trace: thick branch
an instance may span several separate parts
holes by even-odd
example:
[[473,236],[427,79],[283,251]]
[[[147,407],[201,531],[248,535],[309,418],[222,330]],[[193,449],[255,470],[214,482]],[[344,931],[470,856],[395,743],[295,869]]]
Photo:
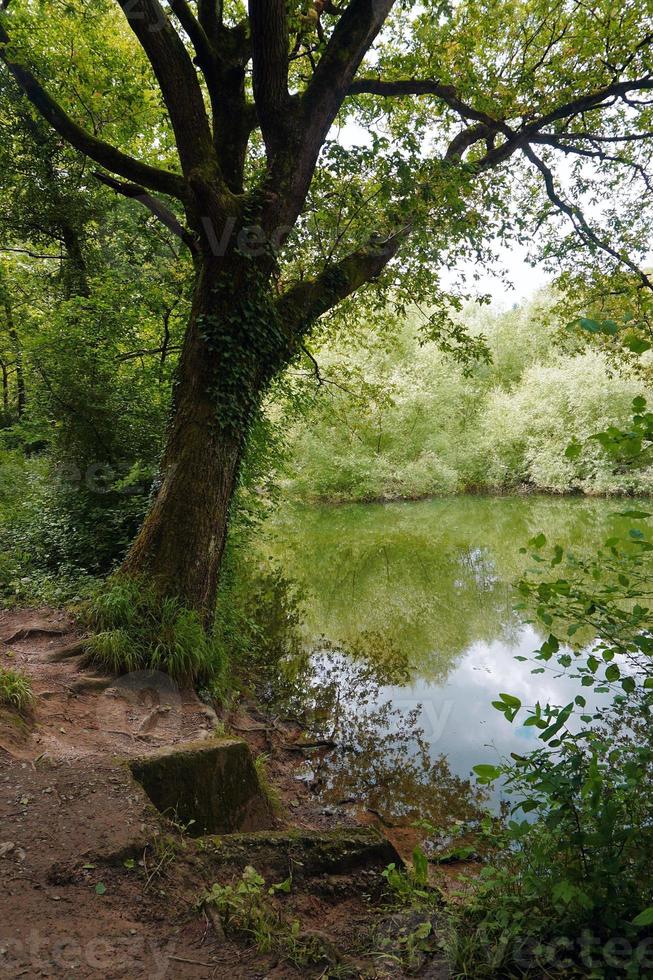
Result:
[[252,45],[253,90],[262,132],[269,153],[274,155],[285,141],[285,134],[287,130],[289,101],[288,82],[289,59],[288,54],[289,39],[285,0],[249,0],[249,8]]
[[134,180],[156,191],[174,196],[182,200],[186,199],[187,193],[185,182],[181,176],[146,164],[133,158],[106,142],[93,136],[76,123],[46,91],[31,71],[9,57],[6,47],[11,41],[1,21],[0,23],[0,57],[31,103],[59,134],[73,147],[105,168],[130,180]]
[[365,284],[377,278],[395,255],[410,231],[406,227],[383,241],[374,241],[336,263],[329,264],[315,279],[299,282],[278,299],[277,308],[283,322],[293,334],[301,337],[316,320]]
[[395,0],[351,0],[338,22],[318,65],[305,97],[308,104],[329,111],[333,119],[346,95],[362,61],[372,45],[390,12]]
[[498,120],[487,113],[476,109],[462,100],[453,86],[442,83],[435,79],[411,79],[391,81],[385,81],[378,78],[363,78],[354,80],[349,88],[348,95],[370,94],[386,97],[436,96],[465,118],[488,125],[505,132],[507,128],[502,120]]
[[535,122],[526,127],[524,131],[539,129],[555,121],[597,108],[610,99],[623,98],[633,91],[653,91],[653,77],[648,76],[643,78],[614,83],[563,104],[540,118]]
[[194,254],[197,250],[197,243],[189,231],[181,225],[174,213],[159,199],[154,197],[142,186],[130,183],[124,183],[102,172],[95,172],[94,176],[100,181],[117,193],[128,198],[133,199],[144,205],[160,222],[182,240]]
[[197,20],[186,0],[169,0],[171,9],[176,16],[184,31],[188,36],[194,48],[200,65],[205,75],[209,72],[214,60],[214,54],[210,40],[201,24]]
[[489,126],[485,123],[478,123],[462,131],[452,140],[447,149],[444,159],[448,161],[452,161],[456,159],[461,159],[466,150],[480,140],[485,139],[489,139],[495,135],[497,131],[496,128]]
[[653,90],[653,77],[646,76],[642,78],[613,83],[564,103],[527,124],[512,128],[504,119],[495,118],[463,101],[453,86],[444,84],[435,79],[411,79],[387,81],[377,78],[364,78],[355,80],[349,88],[349,95],[368,94],[389,97],[432,96],[439,98],[464,118],[485,124],[495,132],[506,137],[505,142],[488,152],[481,163],[483,169],[501,162],[526,143],[543,128],[559,120],[566,119],[602,106],[611,99],[625,98],[629,92]]
[[[278,224],[292,226],[300,213],[311,183],[319,153],[357,71],[387,18],[395,0],[351,0],[335,27],[308,87],[296,109],[299,126],[293,127],[291,144],[279,158],[272,161],[269,183],[273,189],[282,188],[284,193],[272,206],[264,221],[268,226]],[[250,8],[256,4],[276,5],[280,0],[250,0]]]
[[158,0],[118,0],[131,28],[146,54],[159,84],[170,118],[175,135],[179,156],[184,173],[188,176],[193,170],[205,168],[207,164],[214,163],[217,171],[217,162],[214,155],[210,127],[198,78],[190,57],[179,35],[172,25]]
[[213,40],[217,38],[221,26],[223,22],[223,0],[198,0],[198,19],[200,24],[207,36]]

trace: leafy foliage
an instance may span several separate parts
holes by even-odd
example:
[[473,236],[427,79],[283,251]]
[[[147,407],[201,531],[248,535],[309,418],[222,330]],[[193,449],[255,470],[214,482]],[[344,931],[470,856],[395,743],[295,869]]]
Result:
[[[291,492],[309,499],[350,500],[409,498],[466,491],[504,492],[525,487],[550,492],[620,493],[648,492],[652,487],[650,468],[614,470],[598,441],[586,442],[600,428],[627,422],[633,397],[641,391],[641,382],[626,371],[616,375],[605,353],[595,349],[583,349],[577,337],[559,330],[551,312],[552,298],[543,295],[530,304],[500,315],[469,309],[463,314],[468,334],[487,340],[492,362],[474,361],[462,368],[439,345],[422,337],[417,316],[361,331],[357,347],[329,337],[318,354],[319,378],[309,365],[297,374],[315,393],[314,403],[294,428],[288,472]],[[582,456],[564,453],[570,442],[587,445]]]
[[[512,817],[500,833],[488,822],[486,831],[495,851],[464,911],[454,917],[458,928],[473,929],[477,943],[455,948],[454,958],[477,976],[493,976],[497,970],[510,974],[549,969],[555,975],[567,969],[582,976],[587,967],[598,972],[591,975],[639,977],[647,972],[650,943],[646,928],[653,922],[649,868],[653,859],[652,815],[653,801],[651,722],[653,703],[653,673],[651,559],[653,545],[641,524],[652,515],[632,508],[622,515],[636,522],[625,539],[611,538],[595,556],[581,558],[557,545],[549,550],[543,533],[530,541],[536,568],[519,585],[522,603],[550,633],[533,658],[533,674],[553,671],[577,682],[577,693],[570,703],[522,705],[520,698],[504,693],[493,704],[513,724],[519,714],[541,744],[495,766],[485,764],[474,767],[481,784],[500,781],[513,800]],[[601,443],[617,457],[627,435],[614,426],[609,439]],[[636,399],[635,411],[643,411],[643,399]]]
[[214,907],[222,919],[227,930],[237,934],[244,935],[253,940],[261,954],[275,953],[298,967],[324,962],[329,963],[332,959],[331,951],[319,935],[302,933],[300,920],[294,919],[290,920],[272,900],[272,896],[290,892],[292,885],[292,878],[267,888],[265,880],[253,867],[249,866],[244,871],[239,882],[225,885],[215,884],[203,899],[204,904]]

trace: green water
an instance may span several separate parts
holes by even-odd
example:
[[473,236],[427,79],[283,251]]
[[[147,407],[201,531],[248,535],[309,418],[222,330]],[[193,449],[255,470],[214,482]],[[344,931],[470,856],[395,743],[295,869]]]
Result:
[[[518,695],[527,704],[537,700],[564,703],[571,684],[552,672],[534,677],[528,664],[516,662],[515,655],[531,655],[543,638],[513,610],[516,599],[512,583],[534,562],[520,550],[539,532],[574,552],[590,551],[632,523],[615,515],[633,504],[617,500],[531,496],[487,498],[470,496],[411,503],[325,507],[288,507],[280,513],[264,544],[267,551],[304,596],[301,626],[303,645],[311,653],[314,670],[332,677],[335,669],[344,668],[337,703],[350,702],[358,719],[374,716],[377,759],[358,751],[335,768],[326,782],[336,795],[387,801],[389,795],[378,784],[392,780],[389,759],[394,745],[402,744],[395,765],[405,770],[407,758],[415,759],[416,747],[409,748],[409,729],[419,729],[423,756],[415,783],[446,783],[442,772],[426,772],[425,754],[433,765],[445,763],[453,779],[468,777],[472,766],[522,748],[535,737],[535,729],[509,725],[490,703],[501,690]],[[347,770],[378,766],[381,761],[389,764],[368,782],[367,789],[353,788],[340,778]],[[419,789],[402,787],[404,812]],[[369,671],[378,669],[379,681],[368,691]],[[365,665],[365,679],[350,671],[351,665]],[[388,665],[403,664],[407,669],[393,677]]]

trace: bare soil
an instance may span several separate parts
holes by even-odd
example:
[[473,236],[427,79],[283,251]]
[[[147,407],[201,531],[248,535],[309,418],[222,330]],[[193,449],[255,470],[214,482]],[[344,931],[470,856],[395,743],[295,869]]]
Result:
[[[218,718],[192,691],[181,691],[162,675],[154,680],[141,674],[113,680],[78,670],[77,659],[57,657],[79,638],[65,612],[43,609],[0,613],[0,666],[18,668],[31,678],[36,703],[31,714],[22,720],[12,712],[0,711],[0,977],[187,978],[282,978],[331,976],[402,977],[401,969],[371,954],[379,936],[402,926],[383,906],[383,881],[376,870],[318,876],[279,898],[285,916],[299,919],[303,932],[317,931],[333,949],[336,967],[299,967],[259,953],[252,943],[226,938],[201,908],[201,897],[216,879],[223,880],[229,869],[219,870],[197,842],[156,811],[131,775],[126,760],[169,746],[212,737]],[[318,830],[357,823],[354,814],[320,806],[297,775],[305,753],[297,748],[300,730],[265,718],[252,706],[241,706],[225,720],[230,731],[247,739],[254,754],[268,753],[270,779],[282,800],[276,827]],[[444,969],[434,961],[425,964],[421,976],[445,977]]]

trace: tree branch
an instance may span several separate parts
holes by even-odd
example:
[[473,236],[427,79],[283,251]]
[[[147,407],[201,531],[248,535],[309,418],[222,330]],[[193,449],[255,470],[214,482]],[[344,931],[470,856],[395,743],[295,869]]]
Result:
[[[292,139],[289,149],[277,160],[273,160],[268,183],[275,189],[281,186],[284,199],[274,202],[264,220],[267,225],[294,225],[302,207],[312,179],[319,154],[327,134],[345,98],[355,74],[386,20],[395,0],[350,0],[336,25],[316,68],[311,81],[300,101],[292,105],[300,123],[298,136],[291,128]],[[278,4],[281,0],[250,0],[250,8],[262,4],[269,6]]]
[[90,134],[75,122],[47,92],[29,69],[8,57],[6,46],[11,42],[6,30],[0,19],[0,58],[34,107],[70,145],[105,168],[130,180],[134,180],[154,190],[185,200],[189,194],[182,176],[146,164],[133,158],[106,142]]
[[130,27],[147,55],[161,90],[175,134],[178,152],[183,172],[188,176],[192,171],[213,163],[217,172],[217,161],[213,148],[210,126],[206,113],[201,87],[193,64],[181,39],[158,0],[118,0]]
[[377,278],[395,255],[410,230],[407,226],[383,241],[373,241],[338,262],[330,264],[314,279],[300,282],[288,289],[277,301],[277,310],[283,322],[294,335],[302,337],[316,320],[365,284]]
[[93,174],[98,180],[116,192],[126,197],[137,201],[142,204],[166,227],[170,230],[190,249],[194,255],[197,251],[197,243],[191,233],[180,223],[175,215],[162,201],[148,193],[145,188],[137,184],[121,182],[107,174],[97,171]]
[[608,254],[631,270],[648,289],[653,289],[653,284],[647,275],[630,259],[616,250],[607,242],[601,239],[588,224],[580,208],[569,204],[558,194],[552,172],[542,159],[536,155],[531,146],[527,145],[521,148],[525,156],[537,169],[543,177],[547,195],[556,208],[569,217],[574,229],[581,239],[592,244]]
[[312,114],[317,116],[322,126],[326,125],[328,130],[350,88],[357,71],[390,13],[395,0],[351,0],[333,31],[304,97],[305,102]]
[[288,125],[289,93],[288,88],[289,48],[289,36],[285,0],[249,0],[249,9],[252,46],[253,90],[263,137],[269,152],[273,157],[284,143]]
[[602,162],[612,162],[628,168],[640,177],[649,193],[653,192],[652,178],[647,172],[644,166],[635,160],[631,160],[626,157],[607,152],[601,145],[592,149],[587,147],[561,142],[557,137],[550,134],[539,134],[535,137],[531,137],[531,142],[548,146],[569,156],[575,155],[591,159],[596,159]]
[[354,80],[350,86],[347,95],[371,94],[386,97],[436,96],[465,118],[488,125],[509,135],[513,133],[503,120],[499,120],[463,101],[453,86],[442,83],[435,79],[411,79],[387,81],[377,78],[363,78]]
[[4,246],[0,246],[0,251],[13,253],[24,254],[34,259],[45,260],[55,260],[60,261],[66,257],[62,254],[56,255],[41,253],[37,253],[29,249],[25,248],[11,247],[2,245]]
[[206,32],[196,18],[186,0],[169,0],[171,8],[194,47],[200,65],[206,77],[207,70],[209,74],[214,61],[214,53],[211,42]]
[[610,143],[635,142],[653,138],[653,131],[645,131],[641,133],[637,133],[618,135],[610,135],[597,134],[586,131],[569,131],[557,133],[542,133],[543,138],[550,136],[558,140],[581,140],[599,143]]
[[217,39],[218,34],[223,22],[223,4],[222,0],[198,0],[198,19],[201,26],[209,38],[213,40]]
[[435,79],[410,79],[387,81],[377,78],[365,78],[354,80],[349,89],[348,95],[369,94],[387,97],[434,96],[442,100],[464,118],[484,123],[495,131],[506,136],[506,143],[513,142],[507,154],[505,144],[497,148],[492,157],[488,156],[488,162],[495,163],[511,153],[516,146],[528,141],[531,135],[554,122],[600,107],[608,100],[623,98],[630,92],[653,90],[653,77],[647,76],[642,78],[613,83],[564,103],[527,124],[512,128],[504,119],[495,118],[463,101],[453,86],[444,84]]
[[480,140],[490,138],[496,134],[497,129],[490,126],[485,123],[478,123],[460,132],[451,142],[448,147],[445,154],[444,159],[448,161],[452,161],[456,159],[461,159],[465,151],[471,146]]

